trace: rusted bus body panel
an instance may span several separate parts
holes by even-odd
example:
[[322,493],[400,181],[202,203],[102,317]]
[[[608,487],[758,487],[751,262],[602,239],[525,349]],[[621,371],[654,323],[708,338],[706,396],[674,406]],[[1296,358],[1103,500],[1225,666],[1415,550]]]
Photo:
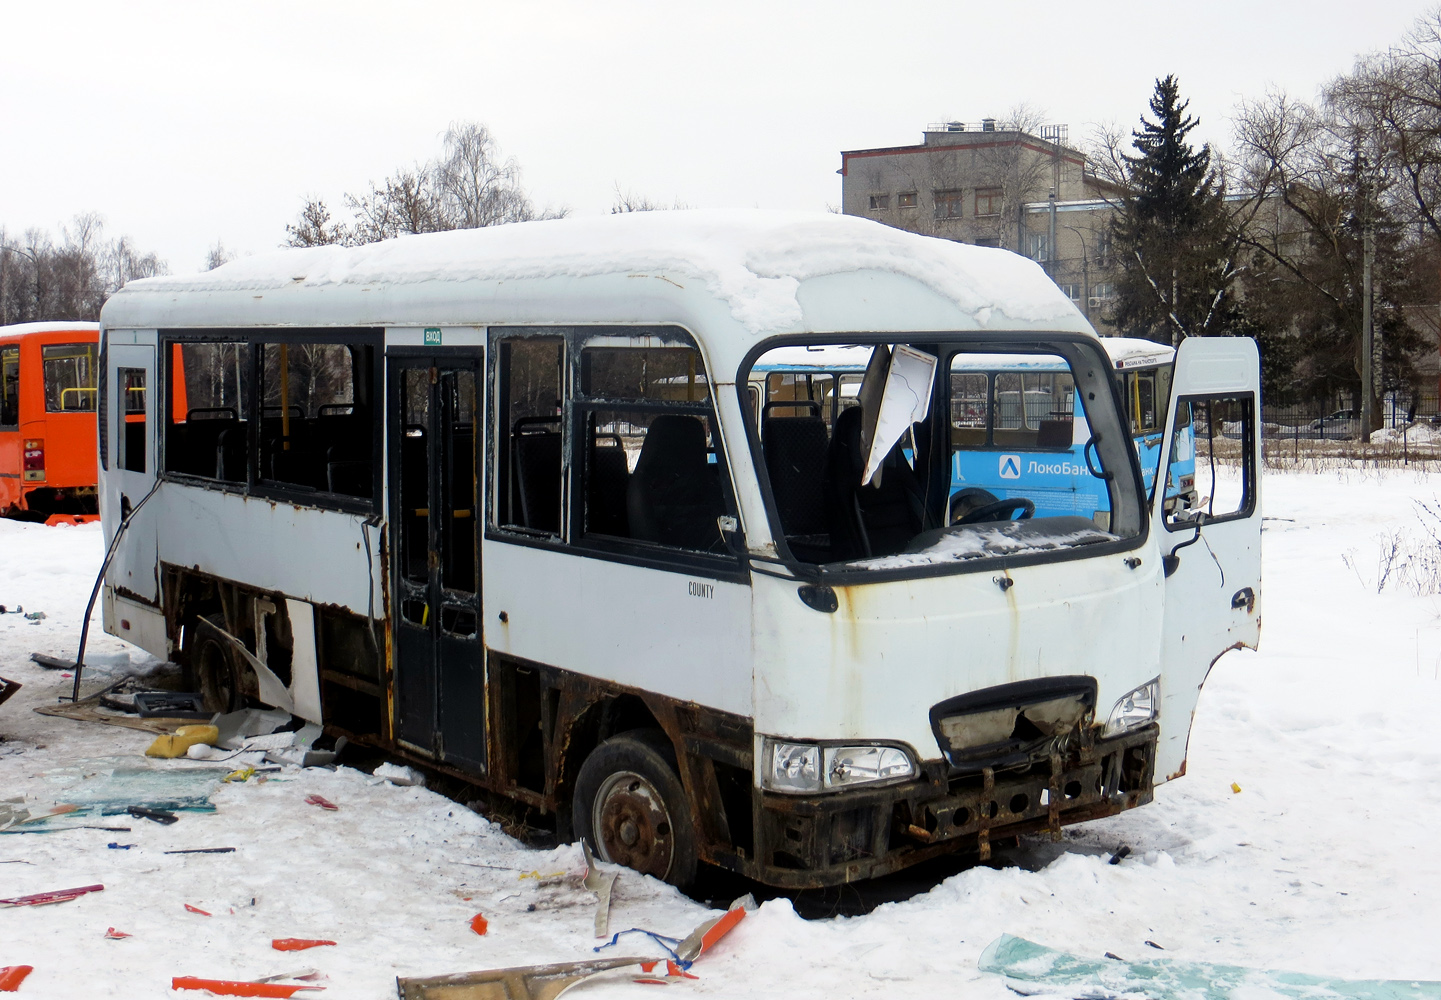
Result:
[[487,539],[482,544],[484,621],[487,645],[495,652],[584,674],[626,688],[665,692],[669,697],[745,717],[751,712],[751,586],[685,570],[669,571],[588,557],[578,553]]
[[[169,484],[152,499],[145,510],[165,527],[157,535],[157,554],[159,562],[188,567],[219,579],[244,582],[249,587],[320,605],[335,605],[362,616],[385,609],[378,530],[363,531],[364,515],[304,506],[179,482]],[[304,539],[306,553],[324,553],[323,557],[305,556],[296,549],[297,539]],[[369,561],[364,548],[369,541]]]
[[1157,730],[1151,726],[1111,739],[1086,742],[1064,756],[1057,754],[1030,767],[998,775],[988,770],[962,779],[949,779],[943,765],[927,765],[920,780],[841,795],[791,796],[758,792],[757,850],[745,873],[769,884],[791,888],[825,887],[880,876],[947,853],[974,852],[987,859],[992,842],[1005,838],[1048,831],[1057,838],[1062,827],[1115,814],[1152,801]]
[[755,727],[767,735],[809,740],[895,740],[907,743],[922,761],[941,757],[928,717],[929,707],[953,696],[1019,680],[1082,674],[1097,679],[1099,711],[1104,712],[1123,694],[1159,674],[1162,580],[1160,561],[1149,546],[1133,553],[1008,568],[1003,560],[988,561],[978,572],[835,587],[838,610],[829,615],[806,608],[796,596],[797,583],[756,574]]

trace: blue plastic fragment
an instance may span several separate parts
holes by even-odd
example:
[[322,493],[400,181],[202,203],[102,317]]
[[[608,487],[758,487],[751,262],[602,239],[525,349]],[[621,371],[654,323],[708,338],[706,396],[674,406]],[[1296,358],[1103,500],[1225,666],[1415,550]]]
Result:
[[694,963],[680,959],[675,949],[680,943],[681,939],[664,935],[648,930],[640,928],[632,928],[622,931],[616,932],[607,943],[594,947],[592,951],[597,952],[615,945],[621,936],[633,933],[641,934],[651,938],[664,950],[673,962],[683,970],[687,970]]
[[111,842],[106,846],[110,849],[115,849],[128,850],[137,845],[131,844],[120,844],[116,842]]
[[981,972],[997,973],[1015,981],[1044,984],[1042,992],[1098,1000],[1140,995],[1150,1000],[1233,1000],[1240,995],[1294,1000],[1441,1000],[1441,982],[1405,980],[1351,980],[1317,975],[1160,958],[1138,961],[1079,957],[1010,935],[1003,935],[986,948],[977,964]]

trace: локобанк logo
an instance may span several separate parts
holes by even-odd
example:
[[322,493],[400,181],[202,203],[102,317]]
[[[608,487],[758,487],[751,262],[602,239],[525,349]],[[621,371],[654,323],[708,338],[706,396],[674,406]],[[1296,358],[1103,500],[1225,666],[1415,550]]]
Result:
[[1004,454],[999,457],[999,476],[1004,479],[1019,479],[1021,475],[1021,461],[1019,455]]

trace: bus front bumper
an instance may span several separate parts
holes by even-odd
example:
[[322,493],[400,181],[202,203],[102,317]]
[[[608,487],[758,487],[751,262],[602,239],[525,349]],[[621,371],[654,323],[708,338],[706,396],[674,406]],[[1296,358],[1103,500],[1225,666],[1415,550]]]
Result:
[[1058,840],[1062,826],[1112,815],[1151,801],[1158,730],[1154,724],[1108,739],[1095,739],[1022,767],[955,776],[943,761],[927,762],[921,779],[896,785],[810,796],[757,792],[756,841],[748,874],[766,883],[787,888],[823,887],[877,877],[944,854],[974,852],[983,860],[989,857],[991,844],[1001,839],[1048,831]]

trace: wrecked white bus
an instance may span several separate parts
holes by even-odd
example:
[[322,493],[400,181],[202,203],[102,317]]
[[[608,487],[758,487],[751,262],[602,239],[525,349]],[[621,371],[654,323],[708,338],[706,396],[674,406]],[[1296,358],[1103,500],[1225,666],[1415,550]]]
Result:
[[[1258,362],[1252,341],[1224,338],[1185,341],[1176,359],[1166,440],[1223,419],[1241,460],[1211,471],[1203,502],[1166,513],[1146,491],[1110,363],[1091,327],[1037,266],[1013,254],[923,238],[848,217],[800,214],[675,212],[527,224],[252,256],[204,274],[132,281],[103,309],[102,512],[108,540],[125,524],[102,591],[106,631],[184,664],[214,710],[264,702],[554,815],[559,830],[589,839],[600,856],[684,886],[704,861],[783,887],[821,886],[872,877],[951,850],[988,852],[991,841],[1112,814],[1150,801],[1155,784],[1181,774],[1201,681],[1226,649],[1257,644],[1259,628]],[[1024,497],[978,507],[951,501],[952,451],[972,446],[950,426],[953,366],[968,353],[1034,354],[1067,367],[1090,431],[1081,460],[1103,487],[1105,517],[1030,516]],[[867,357],[856,400],[835,417],[754,406],[751,371],[798,347],[857,345]],[[996,460],[1038,445],[1016,437]]]

